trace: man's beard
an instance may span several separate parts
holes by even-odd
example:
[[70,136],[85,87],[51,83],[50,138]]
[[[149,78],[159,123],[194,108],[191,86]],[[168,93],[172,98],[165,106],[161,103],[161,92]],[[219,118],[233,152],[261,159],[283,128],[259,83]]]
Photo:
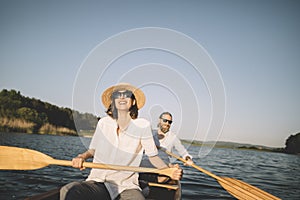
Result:
[[169,131],[170,127],[166,126],[162,127],[164,126],[160,125],[160,129],[163,133],[167,133]]

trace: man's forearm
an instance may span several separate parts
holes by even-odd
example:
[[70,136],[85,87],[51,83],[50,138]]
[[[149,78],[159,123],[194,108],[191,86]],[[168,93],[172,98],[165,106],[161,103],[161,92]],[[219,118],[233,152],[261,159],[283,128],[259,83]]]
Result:
[[157,156],[151,156],[153,157],[149,157],[149,159],[152,165],[159,169],[167,168],[168,167],[167,164],[165,164],[161,158]]

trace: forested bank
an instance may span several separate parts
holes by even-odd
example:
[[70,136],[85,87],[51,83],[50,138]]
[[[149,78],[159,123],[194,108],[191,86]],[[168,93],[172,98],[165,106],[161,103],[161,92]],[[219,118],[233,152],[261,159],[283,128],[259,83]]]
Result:
[[68,108],[62,108],[40,100],[23,96],[19,91],[11,90],[9,91],[5,89],[0,92],[0,131],[5,132],[22,132],[29,133],[52,134],[77,135],[78,131],[90,130],[94,130],[97,123],[97,117],[91,114],[87,113],[82,114],[77,111],[72,110]]

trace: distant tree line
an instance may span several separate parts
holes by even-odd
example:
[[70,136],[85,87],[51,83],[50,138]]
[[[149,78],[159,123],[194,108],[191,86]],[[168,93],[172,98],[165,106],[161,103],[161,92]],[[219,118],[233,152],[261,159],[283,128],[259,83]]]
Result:
[[277,148],[267,147],[259,145],[241,144],[240,143],[228,142],[219,141],[215,142],[206,142],[194,140],[193,141],[187,140],[182,140],[183,143],[185,143],[200,146],[206,146],[222,148],[244,149],[248,149],[262,151],[266,151],[282,153],[295,154],[300,154],[300,132],[294,135],[291,135],[287,138],[285,143],[286,147]]
[[91,114],[86,113],[82,114],[77,111],[73,111],[68,108],[62,108],[42,101],[34,98],[25,97],[21,95],[19,91],[11,90],[9,91],[5,89],[0,92],[0,131],[10,132],[12,131],[17,132],[40,133],[44,133],[55,134],[54,132],[58,133],[75,135],[78,130],[76,129],[85,130],[94,130],[97,122],[97,117]]

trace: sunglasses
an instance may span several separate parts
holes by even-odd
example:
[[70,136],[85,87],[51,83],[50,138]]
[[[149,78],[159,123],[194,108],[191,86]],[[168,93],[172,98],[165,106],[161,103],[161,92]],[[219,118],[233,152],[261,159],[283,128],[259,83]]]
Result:
[[131,98],[133,94],[131,91],[127,90],[125,91],[117,91],[112,93],[112,98],[114,99],[123,97],[124,98]]
[[172,120],[168,120],[163,118],[161,118],[164,123],[169,122],[167,123],[171,125],[173,121]]

